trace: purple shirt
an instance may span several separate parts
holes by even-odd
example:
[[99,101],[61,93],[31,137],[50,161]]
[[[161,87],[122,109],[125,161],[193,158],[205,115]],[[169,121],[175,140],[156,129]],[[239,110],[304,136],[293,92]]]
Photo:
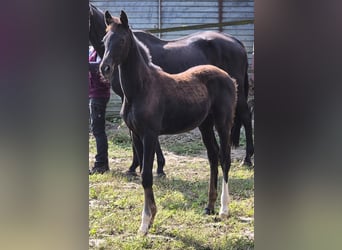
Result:
[[97,56],[95,51],[90,53],[89,58],[89,98],[109,98],[110,96],[110,85],[109,81],[106,80],[101,77],[99,70],[99,62],[96,62],[96,58]]

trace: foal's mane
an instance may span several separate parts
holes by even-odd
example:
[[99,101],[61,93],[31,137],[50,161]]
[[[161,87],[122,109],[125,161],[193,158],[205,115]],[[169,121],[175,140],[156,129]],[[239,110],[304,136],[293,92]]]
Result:
[[153,65],[152,58],[149,48],[135,36],[131,29],[129,29],[130,34],[133,40],[131,41],[135,42],[135,43],[143,58],[145,63],[149,66],[158,70],[162,70],[160,67],[154,64]]
[[[149,48],[135,36],[132,30],[128,26],[127,31],[128,33],[132,43],[135,44],[145,64],[152,68],[159,70],[163,70],[160,67],[154,64],[153,65],[152,58]],[[107,34],[110,31],[114,31],[119,27],[117,26],[122,25],[121,21],[119,17],[112,16],[112,20],[113,22],[109,25],[107,25],[106,30]]]
[[146,64],[152,64],[152,57],[150,52],[147,46],[140,41],[133,33],[134,32],[131,32],[133,40],[136,44],[139,49],[140,52]]

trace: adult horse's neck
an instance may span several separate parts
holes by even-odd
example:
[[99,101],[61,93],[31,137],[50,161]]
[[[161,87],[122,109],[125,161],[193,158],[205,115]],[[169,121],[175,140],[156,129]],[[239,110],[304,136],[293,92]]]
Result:
[[105,48],[103,43],[102,40],[106,32],[106,25],[104,21],[104,14],[98,9],[94,6],[91,6],[92,10],[92,14],[90,17],[89,42],[91,43],[95,50],[102,59],[103,57]]
[[123,61],[119,66],[120,79],[121,87],[123,91],[127,101],[130,102],[137,95],[143,91],[145,85],[149,83],[148,78],[149,80],[150,73],[152,69],[151,61],[149,53],[143,46],[131,33],[130,46],[127,57]]
[[168,42],[163,40],[162,40],[158,38],[152,34],[145,31],[138,30],[134,30],[136,31],[133,31],[135,36],[146,45],[150,48],[154,46],[162,46],[166,44]]

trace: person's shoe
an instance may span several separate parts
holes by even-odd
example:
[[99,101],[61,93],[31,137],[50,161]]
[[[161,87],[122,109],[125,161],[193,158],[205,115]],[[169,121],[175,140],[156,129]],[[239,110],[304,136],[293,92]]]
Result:
[[101,167],[94,167],[90,170],[89,171],[89,175],[98,174],[102,174],[108,171],[109,171],[109,167],[107,166],[103,166]]

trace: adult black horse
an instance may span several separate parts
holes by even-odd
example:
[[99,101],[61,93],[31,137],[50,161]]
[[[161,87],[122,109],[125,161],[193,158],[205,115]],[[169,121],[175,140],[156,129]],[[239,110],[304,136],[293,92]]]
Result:
[[[239,40],[232,36],[227,34],[211,31],[198,32],[179,39],[168,41],[161,40],[149,33],[142,31],[133,31],[135,36],[148,47],[152,56],[153,63],[159,66],[168,73],[180,73],[193,66],[205,64],[210,64],[218,67],[229,73],[232,77],[236,79],[238,87],[238,96],[235,119],[231,135],[232,145],[239,146],[240,132],[241,125],[244,126],[246,138],[246,155],[243,163],[252,167],[252,162],[251,158],[254,153],[254,149],[252,125],[251,113],[248,107],[247,99],[249,86],[248,81],[248,60],[246,50],[244,46]],[[94,7],[94,13],[96,9],[96,15],[92,16],[90,30],[94,29],[93,34],[90,39],[93,45],[99,47],[103,46],[102,39],[105,34],[105,30],[104,15],[102,11]],[[117,69],[115,70],[111,81],[113,90],[120,92],[121,90]],[[130,171],[136,171],[131,166]]]
[[[213,213],[217,195],[218,161],[222,167],[223,175],[220,216],[226,218],[229,212],[228,205],[229,201],[228,180],[228,175],[231,163],[230,152],[230,134],[233,122],[237,98],[237,90],[235,81],[224,71],[212,65],[201,65],[193,67],[179,74],[171,74],[167,73],[152,63],[147,47],[140,42],[129,28],[127,15],[122,11],[120,18],[112,17],[109,12],[105,12],[107,26],[107,33],[104,38],[105,52],[100,67],[102,73],[108,80],[117,66],[120,73],[120,81],[124,96],[124,101],[121,114],[125,122],[132,132],[134,145],[142,164],[142,185],[144,189],[144,202],[141,225],[139,231],[143,234],[147,234],[149,228],[152,224],[157,211],[153,190],[153,182],[152,169],[156,145],[159,135],[181,133],[199,127],[207,152],[210,165],[209,200],[206,209],[207,214]],[[215,137],[214,126],[219,134],[220,148]]]

